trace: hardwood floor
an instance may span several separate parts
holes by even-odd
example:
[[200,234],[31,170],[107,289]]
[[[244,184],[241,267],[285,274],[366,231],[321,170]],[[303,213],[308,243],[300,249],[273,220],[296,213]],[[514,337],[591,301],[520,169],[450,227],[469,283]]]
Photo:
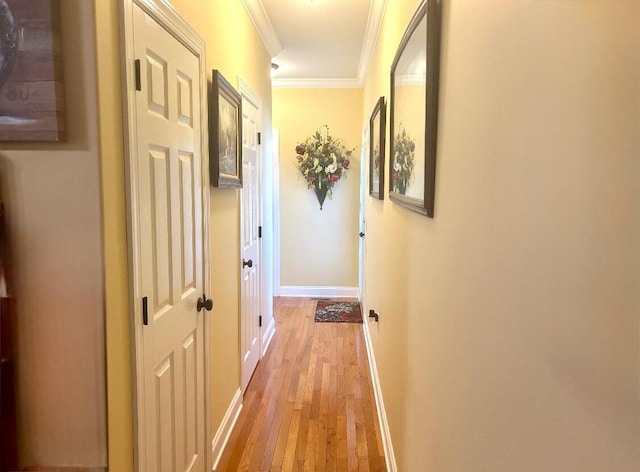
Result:
[[362,326],[356,323],[314,323],[315,301],[307,298],[276,298],[274,305],[276,332],[268,353],[258,366],[244,396],[244,406],[215,472],[240,471],[385,471],[386,468]]

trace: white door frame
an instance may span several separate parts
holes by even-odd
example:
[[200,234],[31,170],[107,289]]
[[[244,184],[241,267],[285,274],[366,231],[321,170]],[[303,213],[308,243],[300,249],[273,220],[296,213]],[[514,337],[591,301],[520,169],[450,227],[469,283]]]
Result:
[[[139,234],[135,224],[131,224],[139,219],[132,201],[138,189],[135,161],[137,136],[135,106],[135,87],[131,87],[136,78],[133,36],[133,8],[136,4],[197,57],[201,73],[198,85],[201,97],[200,110],[201,117],[200,146],[203,153],[208,149],[207,88],[205,42],[179,15],[165,0],[123,0],[120,4],[121,12],[121,67],[124,73],[122,80],[125,158],[127,213],[127,233],[129,252],[129,268],[130,328],[132,335],[133,412],[134,434],[134,468],[139,472],[143,472],[139,450],[145,445],[144,430],[139,424],[144,413],[142,382],[143,378],[141,374],[143,361],[139,346],[142,338],[142,324],[135,321],[141,319],[141,306],[137,301],[140,297]],[[211,419],[211,325],[210,316],[204,314],[205,424],[206,457],[205,464],[206,470],[212,470],[211,444],[213,439]],[[209,216],[210,212],[208,159],[202,158],[203,196],[202,206],[203,214],[203,251],[204,287],[210,292]]]
[[275,128],[272,131],[273,159],[271,169],[271,176],[273,188],[272,192],[273,212],[273,296],[281,296],[281,252],[280,248],[281,238],[280,234],[281,230],[280,205],[280,130]]
[[366,221],[365,217],[366,213],[366,205],[368,192],[369,168],[369,159],[368,161],[370,143],[369,136],[369,128],[367,125],[362,132],[360,178],[360,191],[359,214],[359,232],[365,234],[359,238],[359,255],[358,259],[359,263],[359,298],[363,307],[365,306],[365,269],[364,265],[366,250]]

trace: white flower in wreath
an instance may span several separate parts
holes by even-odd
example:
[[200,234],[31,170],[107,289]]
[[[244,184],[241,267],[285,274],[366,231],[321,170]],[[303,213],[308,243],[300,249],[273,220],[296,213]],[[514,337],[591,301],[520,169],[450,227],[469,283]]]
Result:
[[394,163],[394,167],[393,165],[395,171],[400,171],[402,167],[400,163],[396,160]]
[[336,172],[337,168],[337,164],[336,163],[332,163],[326,167],[326,171],[329,173],[333,173]]

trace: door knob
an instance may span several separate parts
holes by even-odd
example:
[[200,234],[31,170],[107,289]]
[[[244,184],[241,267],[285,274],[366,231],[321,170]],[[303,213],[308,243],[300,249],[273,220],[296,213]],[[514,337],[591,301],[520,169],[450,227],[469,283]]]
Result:
[[198,312],[202,311],[203,308],[207,310],[207,311],[211,311],[213,307],[213,300],[211,299],[207,299],[206,295],[203,292],[203,297],[198,299],[197,304],[197,310]]
[[242,268],[243,268],[247,266],[250,268],[253,267],[253,262],[250,258],[248,261],[245,261],[243,258],[242,264]]

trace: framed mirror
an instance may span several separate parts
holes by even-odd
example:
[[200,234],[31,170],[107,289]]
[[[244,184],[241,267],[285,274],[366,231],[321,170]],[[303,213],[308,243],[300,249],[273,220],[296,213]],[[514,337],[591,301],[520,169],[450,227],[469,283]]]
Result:
[[418,8],[402,38],[391,67],[389,198],[402,206],[432,218],[434,214],[435,174],[436,168],[440,34],[440,24],[441,0],[423,0]]
[[380,200],[384,199],[385,142],[386,126],[386,105],[384,97],[380,97],[375,106],[371,116],[369,125],[370,129],[369,137],[370,141],[369,150],[369,195]]

